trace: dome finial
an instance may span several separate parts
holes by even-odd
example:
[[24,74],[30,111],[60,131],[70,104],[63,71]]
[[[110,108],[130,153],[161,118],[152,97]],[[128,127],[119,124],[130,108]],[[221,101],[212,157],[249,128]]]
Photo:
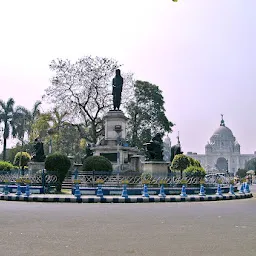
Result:
[[178,137],[177,135],[178,145],[180,145],[179,132],[178,130]]
[[223,114],[221,114],[221,121],[220,126],[225,126],[225,123],[223,118]]

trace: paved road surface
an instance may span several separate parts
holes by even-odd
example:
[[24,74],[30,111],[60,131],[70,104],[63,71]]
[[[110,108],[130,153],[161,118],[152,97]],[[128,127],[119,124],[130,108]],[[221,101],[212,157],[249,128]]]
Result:
[[32,203],[0,201],[1,214],[0,219],[0,256],[47,256],[52,255],[57,256],[82,255],[99,256],[103,255],[112,256],[132,255],[145,256],[223,256],[256,256],[256,198],[243,200],[212,202],[130,204],[76,204],[54,203]]

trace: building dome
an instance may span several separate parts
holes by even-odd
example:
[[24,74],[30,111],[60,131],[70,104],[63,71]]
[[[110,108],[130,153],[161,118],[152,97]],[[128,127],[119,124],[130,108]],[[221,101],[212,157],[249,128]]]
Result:
[[225,140],[226,141],[231,141],[235,142],[235,138],[232,132],[229,128],[225,126],[225,123],[223,119],[223,115],[222,114],[222,119],[219,127],[215,131],[210,139],[212,145],[216,140],[221,141]]
[[215,138],[215,136],[223,138],[228,138],[226,139],[230,138],[233,139],[233,137],[234,137],[232,132],[228,127],[224,126],[220,126],[217,130],[216,129],[213,135]]
[[212,152],[212,145],[209,144],[209,141],[205,147],[205,152],[208,153]]

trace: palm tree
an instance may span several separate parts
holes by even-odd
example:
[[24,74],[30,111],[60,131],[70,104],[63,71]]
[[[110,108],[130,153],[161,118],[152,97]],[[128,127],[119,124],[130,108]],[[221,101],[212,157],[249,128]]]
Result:
[[0,100],[0,123],[3,123],[3,159],[5,162],[6,158],[6,152],[7,140],[9,137],[11,133],[14,138],[16,135],[21,136],[21,131],[20,127],[22,126],[22,119],[24,119],[24,115],[23,113],[19,111],[19,107],[14,110],[14,106],[15,102],[13,98],[9,98],[7,102],[5,103],[4,101]]
[[36,101],[31,111],[23,107],[18,107],[18,110],[24,114],[25,116],[25,121],[23,129],[23,132],[26,132],[28,137],[29,138],[30,138],[32,133],[33,125],[40,114],[40,112],[39,108],[42,103],[41,101]]
[[55,107],[51,113],[51,117],[52,119],[53,125],[51,130],[55,132],[54,133],[58,135],[56,138],[56,150],[59,151],[60,147],[60,139],[61,129],[68,123],[65,120],[65,118],[69,115],[68,111],[59,111],[58,108]]

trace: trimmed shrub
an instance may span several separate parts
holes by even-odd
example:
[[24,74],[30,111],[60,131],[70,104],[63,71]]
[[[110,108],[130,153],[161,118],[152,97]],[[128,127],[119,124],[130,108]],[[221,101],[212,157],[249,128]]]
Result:
[[4,161],[0,161],[0,171],[8,171],[12,169],[14,169],[14,167],[11,163]]
[[16,166],[19,166],[20,160],[20,155],[21,157],[21,165],[22,167],[27,166],[29,161],[30,161],[31,157],[29,153],[25,152],[20,152],[16,153],[13,164]]
[[103,172],[107,172],[110,174],[112,173],[113,169],[111,162],[106,158],[102,156],[89,156],[84,160],[83,167],[83,171],[92,171]]
[[187,157],[189,161],[191,166],[201,167],[201,165],[199,161],[191,157],[188,157],[187,155]]
[[202,167],[194,166],[191,166],[187,167],[184,171],[185,176],[189,178],[191,177],[200,178],[204,178],[206,174],[206,172]]
[[242,178],[246,177],[247,173],[247,170],[245,169],[240,169],[240,167],[236,173],[236,176],[240,177],[238,178]]
[[57,173],[58,179],[57,187],[56,188],[57,192],[61,192],[62,183],[64,180],[69,169],[71,165],[71,162],[69,158],[64,154],[59,153],[56,153],[49,155],[46,157],[45,164],[45,168],[49,174],[52,171]]

